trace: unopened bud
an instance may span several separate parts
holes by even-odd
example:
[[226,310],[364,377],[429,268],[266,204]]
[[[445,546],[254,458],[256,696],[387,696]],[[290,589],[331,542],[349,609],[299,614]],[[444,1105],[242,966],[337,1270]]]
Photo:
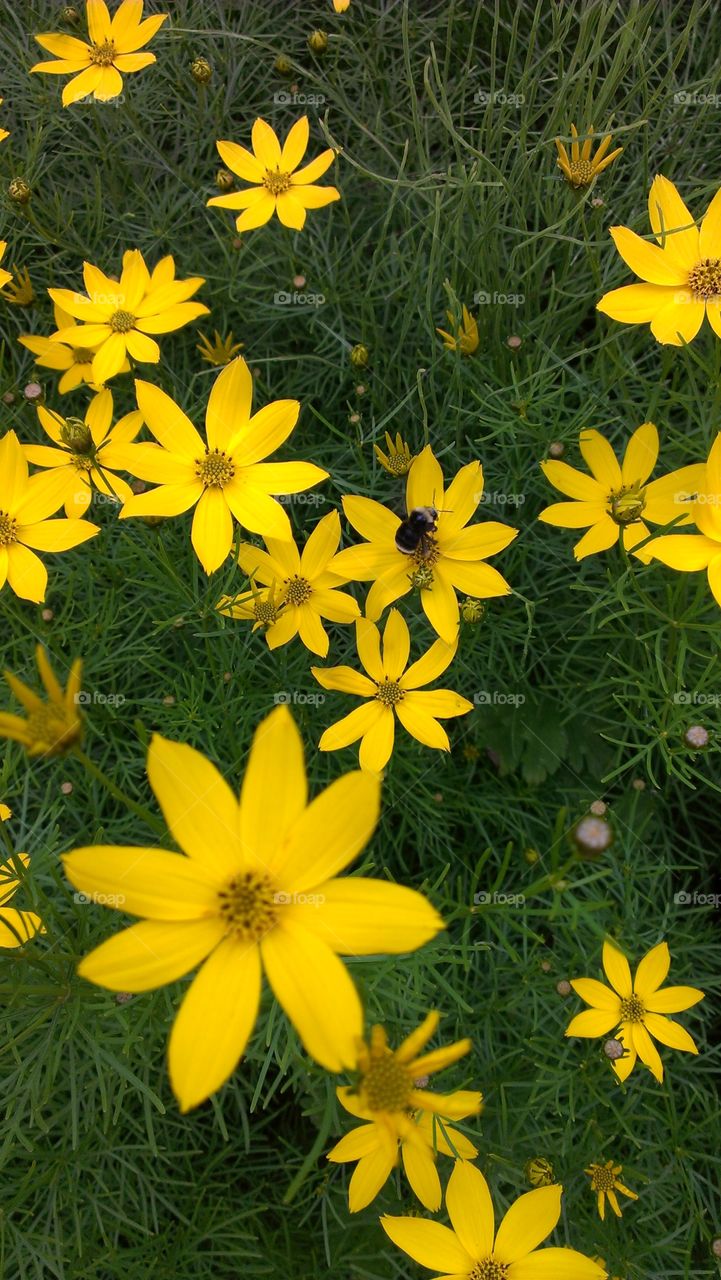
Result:
[[326,32],[320,29],[316,29],[308,36],[308,46],[312,52],[319,55],[326,52],[328,45],[328,36]]
[[199,84],[207,84],[210,80],[213,74],[211,65],[205,57],[200,56],[194,59],[190,68],[193,79]]
[[10,182],[8,186],[8,195],[11,201],[20,205],[26,205],[30,200],[32,193],[31,188],[27,181],[21,177],[15,177]]

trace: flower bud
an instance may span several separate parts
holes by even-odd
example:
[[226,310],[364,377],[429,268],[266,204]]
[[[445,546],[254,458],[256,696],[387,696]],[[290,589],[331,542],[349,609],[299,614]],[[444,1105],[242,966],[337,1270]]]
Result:
[[213,74],[211,65],[205,57],[200,56],[194,59],[190,67],[192,78],[199,84],[207,84],[210,80]]
[[308,36],[308,45],[311,51],[320,56],[326,52],[328,45],[328,36],[326,32],[320,29],[316,29]]
[[10,182],[8,186],[8,194],[11,201],[20,205],[26,205],[30,200],[32,193],[30,186],[24,178],[20,177],[15,177]]
[[234,187],[235,183],[234,175],[227,168],[221,168],[217,171],[215,179],[216,185],[221,191],[229,191]]
[[354,345],[350,352],[349,357],[350,361],[354,368],[362,368],[368,365],[370,354],[368,347],[364,343],[359,343]]

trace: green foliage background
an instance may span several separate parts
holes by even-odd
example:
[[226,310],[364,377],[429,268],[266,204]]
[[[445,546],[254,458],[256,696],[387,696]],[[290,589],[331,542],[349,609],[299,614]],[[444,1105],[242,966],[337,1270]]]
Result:
[[[445,915],[448,932],[410,959],[351,961],[371,1021],[383,1019],[397,1041],[434,1005],[444,1011],[443,1038],[472,1035],[474,1052],[442,1079],[445,1086],[482,1088],[486,1112],[469,1127],[500,1210],[524,1188],[524,1161],[547,1156],[567,1191],[557,1241],[605,1257],[612,1275],[634,1280],[715,1275],[710,1241],[719,1231],[718,1048],[712,998],[683,1018],[702,1047],[698,1060],[667,1050],[662,1088],[640,1067],[618,1088],[597,1041],[564,1041],[563,1029],[580,1002],[557,994],[559,979],[599,972],[602,937],[612,934],[634,960],[665,936],[673,954],[671,980],[718,992],[718,909],[674,901],[675,893],[711,894],[718,841],[718,611],[701,576],[624,563],[618,551],[575,565],[571,534],[534,523],[551,494],[537,466],[555,440],[576,464],[578,430],[596,425],[621,449],[636,425],[653,418],[663,440],[659,473],[704,458],[719,426],[719,344],[707,328],[688,350],[660,349],[645,329],[616,326],[594,312],[600,293],[630,279],[607,234],[619,222],[647,234],[646,197],[654,173],[666,174],[700,216],[721,182],[720,100],[700,101],[719,89],[721,20],[713,2],[358,3],[341,19],[321,0],[278,3],[171,0],[171,20],[153,42],[158,65],[127,79],[122,103],[60,108],[60,79],[26,74],[40,56],[31,33],[61,29],[56,3],[0,4],[2,122],[13,134],[0,148],[2,187],[22,173],[34,191],[25,210],[0,195],[0,237],[10,242],[4,265],[29,266],[39,300],[26,312],[2,304],[0,392],[15,393],[1,420],[28,442],[42,437],[23,384],[39,376],[49,405],[77,414],[88,393],[63,398],[16,341],[18,333],[52,331],[46,286],[80,287],[84,257],[113,273],[125,248],[140,247],[150,263],[173,251],[180,275],[204,274],[211,315],[200,330],[233,330],[257,376],[257,404],[288,395],[302,400],[301,422],[283,456],[309,458],[331,471],[323,505],[289,508],[299,535],[350,491],[401,506],[402,490],[375,462],[371,443],[399,429],[417,450],[430,440],[448,473],[480,456],[492,500],[479,513],[522,529],[497,564],[516,590],[464,634],[446,683],[484,705],[452,727],[448,759],[401,738],[386,776],[381,826],[358,868],[423,888]],[[31,764],[11,745],[0,768],[0,796],[14,808],[10,838],[33,859],[18,901],[43,913],[47,936],[0,959],[2,1126],[0,1130],[0,1273],[9,1280],[340,1276],[358,1280],[422,1273],[386,1243],[377,1213],[419,1210],[401,1181],[354,1219],[346,1211],[346,1171],[326,1165],[323,1152],[347,1126],[329,1077],[306,1060],[286,1022],[268,999],[245,1060],[223,1092],[189,1118],[180,1118],[164,1072],[164,1046],[183,985],[124,1002],[75,978],[76,960],[121,924],[112,913],[73,901],[57,856],[79,842],[146,843],[150,833],[72,759]],[[46,643],[59,670],[85,655],[89,754],[120,786],[152,805],[143,767],[152,729],[205,751],[237,784],[255,725],[288,690],[306,742],[313,791],[356,764],[352,749],[326,758],[313,751],[323,728],[351,706],[338,694],[316,707],[308,653],[298,645],[270,654],[261,638],[213,613],[218,595],[241,585],[231,566],[207,582],[190,549],[188,520],[117,523],[111,508],[95,507],[102,534],[79,550],[49,559],[51,620],[3,591],[1,637],[6,666],[34,680],[34,642]],[[217,137],[247,142],[256,114],[284,132],[308,108],[314,154],[328,141],[344,150],[332,174],[344,198],[293,235],[275,222],[236,241],[231,215],[204,207],[214,188]],[[558,176],[553,139],[571,125],[611,128],[625,152],[588,194],[576,196]],[[162,365],[140,369],[199,417],[215,374],[199,358],[194,326],[162,340]],[[444,352],[433,328],[477,292],[523,295],[522,303],[478,306],[482,345],[472,360]],[[614,1156],[640,1198],[618,1221],[599,1222],[583,1167]],[[571,864],[568,832],[595,798],[608,803],[616,842],[600,862]],[[299,273],[323,305],[277,305]],[[710,750],[694,754],[682,740],[690,722],[711,729]],[[353,662],[353,632],[334,629],[330,660]],[[432,639],[421,614],[407,601],[416,655]],[[207,90],[193,84],[188,65],[200,53],[214,66]],[[354,374],[347,353],[360,340],[371,348],[370,369]],[[317,25],[330,32],[326,57],[311,56],[305,40]],[[133,407],[131,378],[113,382],[117,413]],[[279,52],[294,63],[290,81],[273,71]],[[526,900],[473,902],[479,892]],[[293,91],[317,102],[277,101]]]

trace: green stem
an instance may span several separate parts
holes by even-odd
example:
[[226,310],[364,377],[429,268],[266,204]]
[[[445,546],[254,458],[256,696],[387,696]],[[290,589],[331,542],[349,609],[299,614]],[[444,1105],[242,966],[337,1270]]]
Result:
[[74,747],[73,753],[87,771],[98,781],[115,797],[163,837],[166,833],[165,824],[145,807],[137,803],[110,779],[80,747]]

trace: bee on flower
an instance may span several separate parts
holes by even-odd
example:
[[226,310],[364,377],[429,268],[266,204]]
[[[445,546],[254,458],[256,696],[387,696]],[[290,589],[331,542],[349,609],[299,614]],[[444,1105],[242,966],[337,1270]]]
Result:
[[35,36],[36,42],[58,60],[41,62],[30,68],[31,72],[59,75],[69,74],[73,77],[63,89],[62,102],[65,107],[90,97],[106,103],[123,92],[123,75],[139,71],[156,62],[155,54],[140,51],[152,38],[167,19],[167,14],[152,15],[142,20],[143,0],[122,0],[112,19],[105,0],[86,0],[86,12],[89,43],[74,36],[50,33]]

